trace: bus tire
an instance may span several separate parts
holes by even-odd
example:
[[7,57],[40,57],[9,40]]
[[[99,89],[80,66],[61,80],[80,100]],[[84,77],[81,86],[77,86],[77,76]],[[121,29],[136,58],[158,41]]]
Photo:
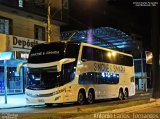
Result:
[[54,105],[51,103],[46,103],[44,104],[48,107],[52,107]]
[[83,105],[84,104],[86,99],[85,92],[81,90],[80,92],[79,90],[77,102],[79,105]]
[[129,96],[128,91],[128,89],[125,89],[124,96],[124,100],[127,100],[128,98],[128,94]]
[[58,106],[63,106],[63,103],[58,103]]
[[90,104],[94,103],[95,97],[95,95],[94,90],[90,90],[88,93],[87,103],[88,102]]
[[124,98],[124,96],[123,89],[121,89],[119,90],[119,94],[118,98],[119,100],[123,100]]

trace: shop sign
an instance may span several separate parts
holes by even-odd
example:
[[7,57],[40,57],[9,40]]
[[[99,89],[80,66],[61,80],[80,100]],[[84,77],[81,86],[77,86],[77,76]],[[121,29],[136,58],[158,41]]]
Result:
[[10,41],[10,46],[9,50],[14,51],[28,51],[29,52],[32,48],[33,46],[41,43],[44,43],[46,41],[43,41],[32,39],[22,37],[14,36],[9,36],[9,41],[10,39],[9,43]]
[[30,54],[25,53],[21,53],[20,56],[21,59],[28,59],[29,55]]
[[16,59],[24,59],[24,60],[28,59],[29,55],[29,53],[27,52],[22,52],[18,51],[17,53],[16,51]]

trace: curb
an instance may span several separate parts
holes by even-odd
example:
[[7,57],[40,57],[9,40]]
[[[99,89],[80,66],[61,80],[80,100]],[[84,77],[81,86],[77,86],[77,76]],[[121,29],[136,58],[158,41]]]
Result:
[[141,110],[148,108],[155,107],[156,106],[160,106],[160,100],[155,100],[151,102],[146,104],[139,105],[128,107],[117,109],[116,109],[109,111],[105,111],[92,114],[86,116],[82,116],[70,118],[68,119],[93,119],[95,117],[96,119],[96,115],[106,114],[113,113],[131,113],[136,111]]
[[150,102],[150,103],[139,105],[128,107],[123,108],[119,109],[117,109],[109,111],[99,112],[102,113],[130,113],[134,111],[142,110],[142,109],[154,107],[158,105],[160,105],[160,103],[158,102]]
[[40,104],[36,105],[28,105],[18,106],[8,107],[0,108],[1,109],[10,109],[17,108],[21,108],[33,106],[41,106],[43,104]]

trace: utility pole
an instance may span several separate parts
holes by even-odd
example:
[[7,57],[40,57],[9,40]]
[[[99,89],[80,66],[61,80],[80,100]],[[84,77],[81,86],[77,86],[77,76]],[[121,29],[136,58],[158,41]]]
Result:
[[51,4],[50,0],[48,0],[48,13],[47,26],[47,38],[49,43],[51,40],[51,29],[50,16],[50,10]]
[[[151,39],[152,45],[153,61],[152,65],[153,75],[153,91],[152,98],[155,99],[160,99],[160,77],[159,72],[160,74],[159,57],[159,49],[160,45],[159,47],[160,34],[160,30],[159,25],[160,25],[159,20],[159,14],[158,5],[156,6],[151,8],[152,25],[151,32]],[[157,4],[158,2],[158,0],[157,0]]]
[[7,104],[7,63],[6,62],[8,61],[4,60],[4,81],[5,93],[5,104]]

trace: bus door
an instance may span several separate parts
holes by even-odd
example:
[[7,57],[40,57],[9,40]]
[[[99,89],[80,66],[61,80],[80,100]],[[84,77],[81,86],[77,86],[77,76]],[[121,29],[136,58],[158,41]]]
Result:
[[75,89],[75,85],[73,84],[72,83],[75,77],[75,75],[76,71],[75,73],[75,69],[74,65],[75,67],[75,62],[71,62],[73,63],[68,63],[63,65],[63,70],[64,68],[63,72],[64,76],[63,74],[64,77],[63,80],[65,91],[65,93],[63,93],[65,98],[64,97],[64,101],[73,101],[75,97],[75,93],[74,95]]

